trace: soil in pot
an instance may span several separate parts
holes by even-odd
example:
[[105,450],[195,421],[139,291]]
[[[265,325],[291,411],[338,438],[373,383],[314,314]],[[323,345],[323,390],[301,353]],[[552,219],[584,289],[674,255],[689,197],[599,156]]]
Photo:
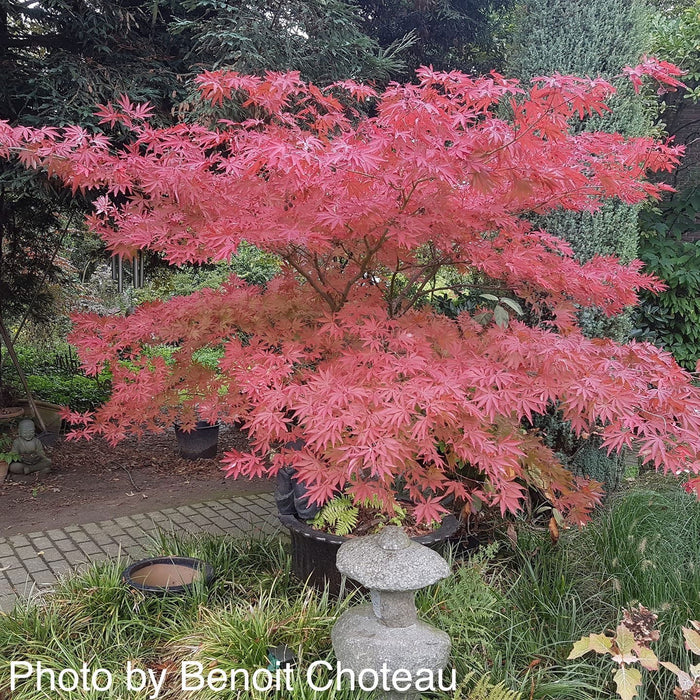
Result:
[[213,576],[213,571],[210,566],[201,560],[183,557],[161,557],[143,560],[130,565],[121,576],[126,584],[145,593],[181,593],[196,584],[209,582]]
[[23,415],[24,411],[23,407],[0,407],[0,421],[8,421],[19,417]]

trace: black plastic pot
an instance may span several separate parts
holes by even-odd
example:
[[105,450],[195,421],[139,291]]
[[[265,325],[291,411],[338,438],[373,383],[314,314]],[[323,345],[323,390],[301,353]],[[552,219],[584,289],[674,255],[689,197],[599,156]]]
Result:
[[122,581],[132,588],[148,595],[182,594],[196,586],[209,584],[215,575],[212,566],[201,560],[187,557],[156,557],[138,561],[126,568],[122,574]]
[[186,431],[176,424],[175,427],[175,432],[180,454],[183,458],[192,460],[215,457],[217,453],[219,430],[219,424],[212,425],[204,421],[198,421],[194,429],[190,431]]
[[58,440],[59,434],[55,432],[46,431],[36,435],[41,442],[44,447],[54,447]]
[[[292,547],[292,571],[299,580],[306,581],[321,591],[326,585],[331,595],[340,595],[342,578],[336,566],[336,556],[341,544],[351,538],[326,533],[315,529],[293,515],[279,515],[279,520],[290,532]],[[410,539],[437,551],[458,529],[459,523],[454,516],[449,515],[444,518],[440,527],[431,533]]]

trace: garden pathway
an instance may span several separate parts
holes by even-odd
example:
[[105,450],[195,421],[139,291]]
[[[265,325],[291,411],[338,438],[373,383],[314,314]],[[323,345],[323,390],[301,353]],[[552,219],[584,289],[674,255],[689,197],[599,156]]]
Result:
[[256,536],[274,533],[279,527],[273,493],[263,493],[254,495],[236,496],[137,515],[126,516],[104,521],[0,538],[0,611],[8,613],[12,608],[17,598],[35,595],[53,584],[57,577],[86,562],[120,556],[132,560],[141,558],[152,541],[150,537],[160,530],[191,533],[206,532],[242,537]]

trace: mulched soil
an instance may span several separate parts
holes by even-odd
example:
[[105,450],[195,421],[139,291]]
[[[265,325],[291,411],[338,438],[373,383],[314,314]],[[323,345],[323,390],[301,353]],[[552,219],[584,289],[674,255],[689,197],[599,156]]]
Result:
[[[268,492],[274,490],[274,483],[267,479],[247,480],[225,479],[218,459],[185,460],[178,455],[174,430],[161,434],[147,435],[139,441],[129,438],[113,448],[100,438],[90,441],[61,441],[46,452],[53,461],[51,473],[45,476],[10,477],[0,485],[0,538],[16,534],[103,520],[240,494]],[[219,439],[219,458],[226,450],[246,448],[246,438],[238,429],[222,427]]]

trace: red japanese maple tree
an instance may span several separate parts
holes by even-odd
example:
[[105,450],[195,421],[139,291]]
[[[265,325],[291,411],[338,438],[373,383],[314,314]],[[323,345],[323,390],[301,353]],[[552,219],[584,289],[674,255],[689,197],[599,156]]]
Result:
[[[539,489],[575,521],[582,521],[599,497],[598,485],[571,476],[528,424],[532,416],[557,406],[576,431],[598,432],[610,450],[635,445],[659,470],[700,472],[700,392],[670,355],[648,344],[584,338],[576,324],[576,308],[596,305],[612,316],[637,302],[637,290],[662,288],[659,282],[640,272],[640,264],[599,257],[581,265],[561,239],[532,225],[532,215],[553,209],[596,210],[607,197],[633,203],[658,194],[662,186],[645,181],[646,172],[672,168],[682,150],[650,139],[603,133],[569,133],[570,121],[603,110],[614,88],[603,80],[559,76],[536,78],[528,89],[497,74],[479,78],[422,68],[416,84],[391,85],[380,95],[367,86],[345,81],[323,88],[303,83],[295,73],[251,77],[229,72],[206,73],[197,78],[203,97],[216,103],[233,99],[248,112],[243,121],[153,128],[146,108],[124,99],[100,108],[101,121],[117,130],[120,141],[76,127],[31,129],[0,124],[0,154],[49,171],[75,189],[101,192],[89,222],[116,254],[150,249],[174,264],[228,260],[243,240],[280,256],[283,271],[263,289],[233,278],[220,288],[140,306],[129,318],[78,315],[72,337],[89,372],[109,366],[113,373],[113,396],[99,411],[80,417],[82,436],[102,434],[113,440],[171,425],[174,420],[242,421],[250,436],[250,453],[226,453],[225,468],[234,476],[262,475],[291,464],[318,503],[345,489],[357,499],[376,497],[391,511],[398,476],[416,502],[419,521],[440,516],[446,494],[468,502],[476,496],[507,511],[518,510],[528,485]],[[465,311],[453,319],[424,304],[426,292],[444,267],[494,280],[541,319],[537,324]],[[647,73],[674,85],[677,72],[651,59],[627,72],[636,83]],[[206,346],[223,350],[217,369],[197,362],[197,352]],[[175,348],[170,360],[153,350],[164,344]],[[284,449],[286,443],[303,437],[303,450]]]

